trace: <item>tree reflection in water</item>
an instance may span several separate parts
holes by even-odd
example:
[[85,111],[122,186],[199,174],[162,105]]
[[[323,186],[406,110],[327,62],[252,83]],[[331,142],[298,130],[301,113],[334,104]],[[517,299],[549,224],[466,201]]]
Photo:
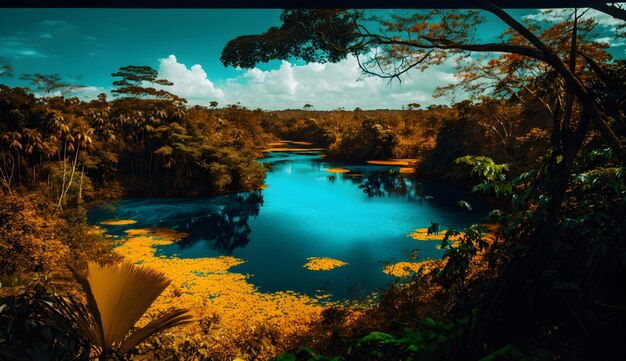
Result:
[[370,174],[362,181],[359,187],[368,197],[377,197],[390,196],[405,197],[409,200],[424,200],[423,189],[423,185],[419,182],[413,180],[394,170],[391,170],[387,172],[378,172]]
[[202,212],[196,212],[184,215],[172,224],[164,222],[163,226],[174,228],[189,235],[178,243],[181,248],[188,248],[200,240],[208,241],[213,244],[213,248],[223,254],[230,254],[237,248],[246,246],[249,242],[249,236],[251,229],[248,223],[251,217],[257,217],[263,202],[262,192],[240,193],[226,197],[227,201],[219,210],[210,213]]

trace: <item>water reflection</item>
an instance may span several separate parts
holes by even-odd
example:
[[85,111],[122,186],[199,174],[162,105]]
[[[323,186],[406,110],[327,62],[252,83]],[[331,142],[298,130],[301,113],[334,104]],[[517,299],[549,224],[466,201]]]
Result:
[[[314,295],[321,289],[333,295],[333,299],[345,299],[369,293],[391,281],[392,277],[384,273],[381,261],[386,263],[414,259],[440,258],[442,251],[435,247],[441,242],[416,242],[407,236],[417,228],[426,228],[433,221],[449,228],[460,228],[479,218],[483,212],[469,195],[451,187],[427,181],[423,184],[387,165],[330,163],[317,153],[271,152],[260,160],[267,170],[266,187],[262,191],[204,198],[131,199],[116,202],[114,211],[99,206],[90,209],[89,216],[91,224],[110,218],[138,220],[137,224],[125,226],[107,226],[107,233],[124,237],[124,230],[132,228],[169,227],[190,235],[178,243],[157,247],[157,255],[185,258],[212,257],[227,254],[246,261],[230,270],[250,276],[249,280],[264,293],[288,290]],[[343,261],[349,264],[329,271],[312,271],[304,267],[309,257],[327,257]],[[459,198],[471,201],[475,209],[471,213],[457,207]],[[329,173],[328,168],[346,168],[350,173]],[[418,257],[413,252],[418,244],[421,250]]]
[[231,254],[236,248],[245,247],[250,242],[249,235],[251,231],[249,220],[258,216],[260,210],[263,203],[263,197],[261,192],[253,192],[249,193],[241,193],[228,197],[229,202],[215,212],[207,214],[202,211],[183,215],[183,221],[169,221],[160,222],[160,226],[177,229],[189,235],[179,242],[178,246],[183,249],[189,248],[201,240],[210,242],[215,250],[223,254]]
[[409,178],[394,170],[391,170],[387,172],[376,172],[368,175],[358,186],[368,197],[375,197],[392,196],[405,197],[409,200],[424,200],[423,187],[421,183]]

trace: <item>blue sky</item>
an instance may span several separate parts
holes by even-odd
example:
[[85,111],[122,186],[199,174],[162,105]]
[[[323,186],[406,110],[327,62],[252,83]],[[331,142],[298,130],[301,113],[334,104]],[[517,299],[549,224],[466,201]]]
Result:
[[[259,33],[271,26],[279,25],[280,10],[272,9],[181,9],[177,10],[131,9],[0,9],[0,56],[7,58],[14,67],[15,77],[1,77],[0,82],[12,86],[24,86],[18,75],[26,73],[58,73],[88,86],[77,95],[87,99],[112,88],[110,74],[125,65],[148,65],[159,70],[160,74],[175,83],[172,91],[189,99],[191,104],[205,104],[214,99],[222,105],[237,103],[253,108],[260,107],[266,109],[300,108],[307,103],[313,104],[316,109],[353,108],[399,108],[411,102],[426,104],[448,102],[447,98],[432,99],[432,92],[437,85],[444,85],[454,80],[451,63],[411,74],[400,85],[369,77],[356,82],[361,76],[352,57],[338,64],[309,64],[275,61],[247,70],[224,67],[219,60],[221,50],[228,41],[239,35]],[[610,29],[615,26],[615,20],[601,17],[602,29],[613,44],[611,52],[618,56],[624,56],[624,44],[611,38]],[[486,41],[506,28],[496,19],[488,18],[487,23],[481,26],[479,34]],[[516,10],[511,13],[518,18],[525,16],[545,16],[536,10]]]

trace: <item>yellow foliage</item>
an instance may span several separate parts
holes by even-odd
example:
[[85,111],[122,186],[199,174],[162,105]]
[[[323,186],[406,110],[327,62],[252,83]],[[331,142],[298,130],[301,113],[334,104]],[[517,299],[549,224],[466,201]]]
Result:
[[350,171],[349,169],[341,168],[327,168],[326,171],[332,173],[349,173]]
[[[220,317],[220,334],[222,338],[221,347],[229,347],[226,341],[244,333],[246,329],[255,325],[271,325],[278,329],[281,337],[287,338],[306,330],[310,321],[316,319],[323,308],[323,304],[317,299],[291,291],[268,293],[259,292],[255,286],[248,281],[249,275],[232,272],[230,268],[244,262],[244,260],[228,256],[187,259],[181,259],[177,257],[155,257],[156,246],[170,244],[184,235],[169,229],[133,229],[126,231],[127,236],[121,245],[113,250],[131,262],[143,265],[165,274],[172,282],[151,307],[147,314],[154,314],[174,306],[182,306],[188,309],[197,320],[217,313]],[[195,322],[185,327],[183,332],[187,334],[196,334],[201,332],[199,323]],[[138,325],[147,323],[147,319],[143,318]]]
[[295,152],[314,151],[323,151],[327,149],[325,148],[301,148],[281,147],[270,147],[272,148],[267,148],[262,150],[262,152]]
[[137,223],[137,221],[135,220],[131,220],[113,219],[109,219],[111,220],[107,220],[100,222],[100,224],[107,225],[113,225],[118,226],[125,225],[129,225]]
[[302,267],[308,268],[307,269],[316,271],[323,270],[329,270],[346,265],[349,264],[348,263],[335,259],[324,257],[310,257],[306,259],[309,261]]
[[416,240],[424,241],[437,240],[441,241],[444,237],[446,232],[445,230],[441,230],[436,234],[428,234],[427,230],[429,230],[426,228],[418,228],[408,236]]
[[379,165],[400,166],[407,167],[412,165],[416,163],[418,159],[389,159],[385,160],[368,160],[367,162],[368,164]]
[[442,266],[442,260],[427,260],[420,262],[406,262],[406,261],[390,264],[384,267],[383,272],[389,275],[397,277],[407,277],[417,273],[421,270],[422,274],[425,275],[431,272],[433,268]]
[[55,221],[43,217],[40,212],[36,210],[33,200],[26,196],[22,197],[15,194],[3,195],[3,199],[0,203],[0,254],[0,275],[8,275],[18,272],[42,272],[48,274],[65,272],[65,263],[70,257],[70,250],[68,246],[56,238],[54,230],[56,225]]

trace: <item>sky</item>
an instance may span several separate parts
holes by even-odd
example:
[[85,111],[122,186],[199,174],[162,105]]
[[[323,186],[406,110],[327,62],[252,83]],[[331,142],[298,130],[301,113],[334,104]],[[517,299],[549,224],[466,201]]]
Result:
[[[365,109],[400,109],[408,104],[417,102],[424,106],[451,102],[449,98],[432,98],[434,88],[456,82],[453,63],[448,62],[424,71],[412,71],[399,82],[363,76],[354,58],[350,57],[336,64],[306,64],[300,61],[273,61],[249,70],[223,66],[219,59],[222,50],[228,41],[240,35],[261,33],[271,26],[280,26],[280,10],[272,9],[8,9],[0,8],[0,55],[9,61],[15,70],[12,77],[0,76],[0,83],[10,86],[27,86],[18,76],[27,73],[59,74],[85,86],[74,95],[86,100],[95,98],[100,92],[109,93],[113,89],[111,73],[126,65],[148,65],[159,71],[159,76],[175,83],[168,90],[188,100],[190,104],[208,105],[210,101],[216,101],[222,106],[238,103],[243,106],[270,110],[283,109],[298,109],[309,103],[319,110],[360,108]],[[621,22],[606,15],[592,12],[585,15],[597,18],[600,24],[600,38],[612,45],[610,51],[616,57],[625,57],[626,43],[621,39],[614,40],[612,30]],[[490,15],[477,33],[482,40],[493,40],[506,26]],[[535,9],[509,11],[516,18],[528,17],[552,21],[560,15]]]

